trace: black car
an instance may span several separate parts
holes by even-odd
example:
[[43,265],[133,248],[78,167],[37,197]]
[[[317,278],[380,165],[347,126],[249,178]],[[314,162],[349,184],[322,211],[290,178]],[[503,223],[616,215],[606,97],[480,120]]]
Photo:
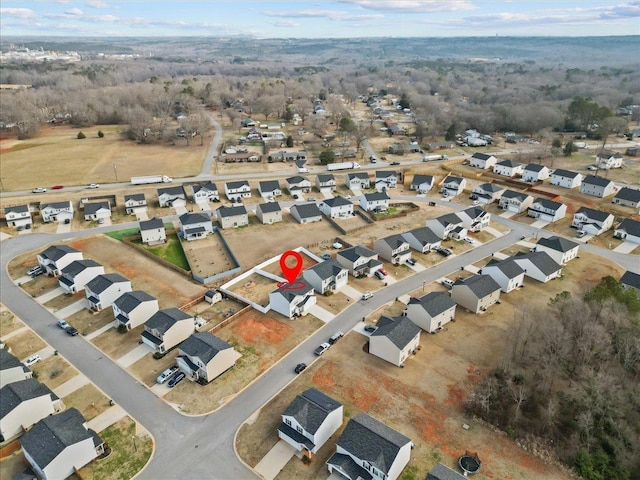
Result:
[[304,363],[299,363],[295,368],[294,370],[296,374],[299,374],[307,368],[307,365]]
[[75,336],[78,335],[78,330],[75,328],[71,326],[68,326],[65,330],[67,334],[71,336]]
[[452,251],[449,249],[440,247],[440,248],[437,249],[437,252],[441,255],[446,257],[452,254]]
[[168,384],[167,384],[169,388],[172,388],[185,378],[185,376],[186,376],[184,372],[178,372],[169,380]]
[[373,325],[365,325],[364,330],[367,332],[375,332],[373,331],[377,330],[377,326]]
[[406,263],[412,266],[416,265],[417,261],[412,258],[410,258],[406,260]]
[[391,162],[390,165],[395,166],[400,165],[400,162],[394,161],[395,162]]

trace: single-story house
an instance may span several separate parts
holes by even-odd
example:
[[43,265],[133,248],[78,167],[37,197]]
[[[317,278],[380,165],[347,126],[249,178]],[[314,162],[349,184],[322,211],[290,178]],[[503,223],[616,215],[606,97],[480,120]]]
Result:
[[529,182],[535,182],[542,181],[549,178],[550,173],[548,167],[543,165],[535,164],[530,163],[525,166],[522,173],[522,181]]
[[305,204],[296,204],[290,207],[290,213],[295,220],[302,224],[317,222],[322,220],[322,213],[316,204],[317,203],[307,203]]
[[488,275],[474,275],[465,279],[460,279],[454,282],[451,291],[451,296],[452,300],[462,307],[476,314],[482,311],[486,311],[489,307],[499,301],[501,287],[495,280]]
[[[207,215],[203,213],[185,213],[179,216],[182,237],[188,241],[204,238],[210,233],[213,233],[213,224],[211,218]],[[236,208],[245,208],[243,207],[233,207]]]
[[120,325],[124,325],[129,329],[133,329],[144,323],[159,310],[158,300],[154,297],[143,291],[131,291],[123,294],[114,301],[112,305],[113,312],[116,322]]
[[256,217],[260,220],[262,224],[270,224],[280,222],[282,221],[282,209],[278,202],[267,202],[256,205]]
[[634,208],[640,208],[640,190],[634,189],[627,187],[622,187],[614,197],[612,201],[613,203]]
[[636,292],[639,299],[640,297],[640,274],[635,273],[630,271],[626,271],[619,280],[623,288],[628,289],[634,289]]
[[404,311],[404,315],[410,319],[416,325],[427,332],[434,333],[439,330],[446,324],[455,319],[455,314],[456,304],[446,292],[431,292],[419,298],[411,297]]
[[524,165],[519,163],[512,160],[507,159],[496,163],[493,168],[493,173],[509,177],[514,177],[517,175],[522,175],[524,169]]
[[580,187],[580,192],[584,194],[595,196],[601,198],[606,197],[615,193],[615,186],[614,182],[608,179],[591,175],[587,175],[583,180]]
[[352,190],[354,189],[359,190],[367,188],[370,188],[370,180],[369,176],[367,172],[350,172],[345,175],[345,183],[347,187]]
[[84,204],[84,208],[83,213],[85,222],[86,221],[92,220],[96,221],[102,219],[106,219],[111,217],[111,209],[109,201],[103,201],[101,202],[88,203]]
[[334,259],[329,259],[310,267],[303,272],[303,277],[306,282],[313,286],[318,293],[324,294],[328,291],[338,291],[348,283],[348,269]]
[[555,261],[552,257],[545,252],[540,251],[538,252],[520,252],[510,258],[524,270],[526,276],[534,279],[540,282],[545,283],[560,276],[562,272],[562,268],[560,264]]
[[271,200],[278,196],[282,196],[282,191],[278,180],[268,180],[266,181],[260,181],[258,186],[258,190],[261,196],[267,199]]
[[613,226],[614,216],[608,213],[584,207],[581,207],[574,215],[571,227],[575,227],[593,235],[598,235],[608,230]]
[[166,242],[166,230],[163,221],[159,218],[155,218],[139,222],[139,226],[141,238],[141,241],[146,244],[151,245],[162,243]]
[[376,330],[370,335],[369,342],[369,353],[379,357],[399,367],[403,366],[405,361],[410,355],[415,353],[420,343],[420,333],[421,329],[406,316],[394,317],[381,316],[376,324]]
[[530,195],[524,193],[511,190],[506,190],[502,195],[499,202],[499,207],[510,212],[521,213],[526,211],[533,202],[534,198]]
[[190,380],[204,383],[208,383],[212,381],[234,366],[240,355],[235,351],[234,347],[216,336],[208,332],[197,332],[191,334],[187,339],[182,342],[178,348],[178,355],[176,358],[177,366]]
[[32,378],[32,371],[24,365],[13,355],[5,348],[0,348],[0,388],[13,382],[17,382]]
[[567,205],[541,197],[537,197],[529,207],[527,213],[528,216],[544,221],[551,222],[555,222],[562,219],[566,215]]
[[216,211],[218,221],[223,229],[240,227],[243,226],[248,225],[248,213],[246,209],[242,204],[237,206],[229,207],[223,206],[219,207]]
[[379,212],[388,210],[389,206],[390,198],[386,192],[375,192],[371,193],[366,193],[361,196],[360,201],[360,206],[366,211],[370,211]]
[[198,204],[205,203],[212,201],[219,201],[220,198],[218,189],[215,183],[208,182],[210,183],[195,185],[192,186],[193,194],[193,199],[194,203]]
[[354,206],[352,202],[341,196],[338,196],[326,199],[320,203],[319,209],[327,216],[331,218],[349,218],[354,215],[353,210]]
[[147,211],[147,203],[146,198],[144,193],[139,193],[137,194],[130,194],[124,196],[124,203],[126,214],[130,214],[143,213]]
[[510,258],[500,260],[493,258],[481,269],[480,273],[490,276],[494,280],[500,285],[502,292],[507,293],[519,287],[523,286],[525,273],[524,269]]
[[301,193],[306,193],[310,192],[311,188],[311,182],[305,177],[299,175],[295,176],[286,178],[287,189],[291,195],[297,195]]
[[475,152],[470,159],[470,166],[477,168],[484,169],[492,169],[497,162],[497,158],[493,155]]
[[343,422],[343,405],[314,388],[309,388],[296,396],[286,409],[282,415],[282,421],[278,428],[278,437],[283,440],[305,456],[311,458],[341,426]]
[[335,176],[332,174],[318,174],[316,177],[316,186],[320,192],[332,192],[336,190],[337,186]]
[[236,201],[241,201],[242,198],[251,198],[251,191],[248,180],[243,180],[241,181],[234,181],[225,183],[225,194],[228,199],[233,202]]
[[637,244],[640,243],[640,221],[634,220],[629,218],[625,218],[614,230],[614,237]]
[[225,163],[252,162],[261,162],[261,155],[257,153],[246,151],[248,152],[243,152],[229,153],[221,157]]
[[617,152],[613,152],[608,150],[602,150],[595,156],[595,165],[600,169],[609,169],[620,168],[624,167],[624,159],[621,153]]
[[374,188],[379,192],[383,192],[390,188],[396,188],[397,184],[397,176],[395,171],[376,171],[375,174]]
[[63,201],[61,202],[55,202],[43,205],[40,209],[41,216],[44,223],[59,221],[60,222],[67,220],[72,220],[74,212],[74,209],[71,201]]
[[444,181],[441,190],[442,193],[448,196],[456,196],[463,192],[463,191],[466,186],[466,179],[462,177],[448,176]]
[[410,246],[408,242],[399,234],[394,234],[383,238],[376,239],[374,242],[374,250],[384,259],[396,265],[402,265],[411,257]]
[[383,266],[382,262],[378,260],[378,253],[364,246],[358,245],[336,252],[336,259],[341,265],[348,269],[350,274],[356,278],[365,276],[370,277]]
[[157,189],[158,199],[160,207],[182,207],[186,206],[187,200],[187,196],[183,186],[171,186]]
[[85,293],[89,304],[89,308],[96,311],[99,311],[112,305],[116,299],[125,293],[133,291],[129,280],[117,273],[108,273],[96,276],[85,285]]
[[93,260],[89,259],[84,259],[82,260],[77,260],[72,262],[61,270],[61,274],[59,278],[59,284],[67,293],[76,293],[82,291],[85,287],[85,285],[97,276],[105,273],[104,267]]
[[195,328],[194,318],[190,315],[176,308],[168,308],[156,312],[144,323],[144,330],[141,335],[142,342],[152,349],[152,351],[160,353],[165,353],[182,342],[194,332]]
[[572,259],[578,256],[580,244],[562,237],[556,236],[551,236],[547,238],[540,238],[534,248],[536,252],[545,252],[556,262],[561,265],[564,265]]
[[416,193],[423,194],[429,192],[433,188],[434,182],[434,177],[430,175],[424,175],[416,174],[413,178],[410,186],[410,190],[414,190],[418,192]]
[[32,221],[31,213],[28,205],[18,205],[20,206],[6,207],[5,210],[5,218],[8,226],[17,228],[22,227],[31,226],[33,222]]
[[421,253],[426,253],[441,246],[441,240],[429,227],[419,227],[401,234],[402,238],[415,250]]
[[473,187],[471,196],[473,199],[477,199],[479,203],[484,204],[488,204],[499,200],[506,188],[492,183],[484,183]]
[[582,181],[583,177],[580,173],[575,172],[562,169],[555,169],[551,175],[550,183],[561,187],[573,189],[574,188],[579,187]]
[[297,317],[306,315],[311,307],[316,304],[316,298],[313,286],[307,282],[299,278],[292,283],[284,285],[271,292],[269,296],[270,302],[270,309],[291,319]]
[[83,259],[83,253],[76,249],[67,245],[52,245],[37,255],[38,263],[46,274],[56,276],[60,275],[61,270],[74,261]]

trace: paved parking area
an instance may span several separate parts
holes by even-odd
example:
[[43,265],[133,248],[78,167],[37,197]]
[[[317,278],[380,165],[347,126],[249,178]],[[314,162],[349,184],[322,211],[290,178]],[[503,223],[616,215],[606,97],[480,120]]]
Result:
[[71,232],[71,223],[65,224],[65,222],[63,221],[59,221],[57,226],[56,233],[60,234],[61,233],[67,233]]
[[313,315],[320,320],[325,323],[329,322],[335,318],[335,315],[324,309],[316,304],[309,309],[309,313]]

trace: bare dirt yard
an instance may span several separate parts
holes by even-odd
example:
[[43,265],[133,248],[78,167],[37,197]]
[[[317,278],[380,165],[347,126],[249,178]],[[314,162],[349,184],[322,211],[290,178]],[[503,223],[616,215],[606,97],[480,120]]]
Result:
[[66,396],[62,399],[67,409],[70,408],[76,408],[82,413],[86,420],[90,420],[98,416],[109,408],[109,399],[99,390],[92,384],[87,384],[78,389]]
[[[255,466],[277,441],[277,429],[281,414],[296,394],[310,387],[315,387],[344,404],[345,420],[364,411],[411,438],[417,444],[403,478],[424,478],[427,471],[440,461],[454,468],[456,460],[466,450],[477,451],[483,463],[478,479],[494,478],[520,480],[537,479],[552,480],[573,478],[559,468],[528,453],[511,438],[465,415],[462,404],[476,383],[503,359],[503,352],[496,348],[509,333],[516,311],[545,308],[549,299],[564,290],[580,296],[588,284],[598,281],[604,275],[620,275],[623,270],[610,264],[603,258],[588,254],[582,254],[563,269],[566,277],[544,284],[526,278],[524,288],[501,296],[502,304],[493,306],[484,315],[474,315],[458,307],[455,321],[434,336],[422,332],[420,351],[406,362],[406,368],[400,369],[363,351],[368,338],[353,331],[316,361],[287,388],[261,409],[258,414],[240,428],[236,446],[241,457],[250,465]],[[277,478],[281,480],[316,479],[327,478],[325,462],[335,450],[335,434],[308,466],[294,456]],[[381,310],[370,320],[376,320],[379,313],[390,315],[398,314],[404,307],[399,301]],[[410,293],[414,296],[445,289],[440,285],[434,283]],[[470,430],[462,429],[463,424],[470,425]]]
[[[230,288],[230,291],[244,298],[264,307],[268,306],[269,302],[269,294],[277,288],[277,282],[269,278],[257,273],[253,273],[242,281],[237,283]],[[278,274],[283,275],[280,271]]]
[[206,238],[195,241],[181,241],[184,253],[187,258],[193,274],[203,278],[207,278],[238,267],[224,245],[221,230],[213,235],[209,234]]
[[37,373],[39,380],[45,382],[49,388],[54,389],[58,387],[78,374],[78,371],[59,355],[53,355],[35,364],[32,368],[32,370]]
[[0,304],[0,337],[4,336],[24,326],[24,323],[17,318],[11,311],[7,309],[4,305]]
[[11,337],[6,343],[11,349],[13,355],[21,361],[30,355],[46,347],[46,343],[30,329]]

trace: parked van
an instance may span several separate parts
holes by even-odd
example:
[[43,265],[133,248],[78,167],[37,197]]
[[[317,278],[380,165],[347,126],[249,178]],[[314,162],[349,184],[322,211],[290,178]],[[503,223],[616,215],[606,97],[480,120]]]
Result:
[[32,277],[36,277],[44,273],[43,269],[42,268],[40,265],[37,265],[28,270],[27,274]]

